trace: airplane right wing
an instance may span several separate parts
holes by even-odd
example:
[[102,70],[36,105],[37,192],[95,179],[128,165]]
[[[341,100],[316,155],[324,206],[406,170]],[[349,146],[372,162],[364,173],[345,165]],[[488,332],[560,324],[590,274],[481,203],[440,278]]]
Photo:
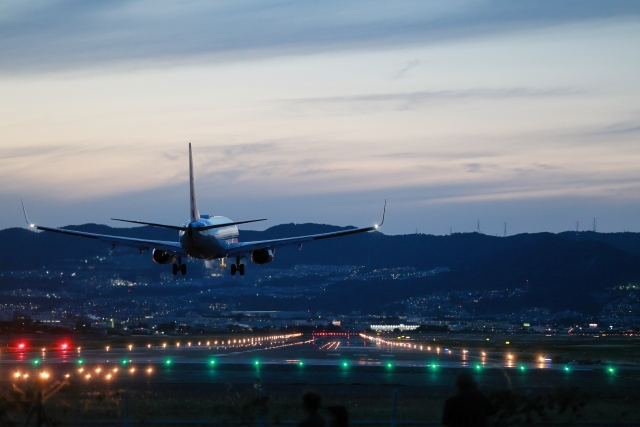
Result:
[[293,245],[299,245],[307,242],[361,233],[377,230],[379,226],[383,225],[386,211],[386,199],[381,223],[370,227],[357,228],[341,231],[295,237],[249,242],[242,242],[230,244],[227,250],[227,256],[230,257],[245,255],[255,250]]

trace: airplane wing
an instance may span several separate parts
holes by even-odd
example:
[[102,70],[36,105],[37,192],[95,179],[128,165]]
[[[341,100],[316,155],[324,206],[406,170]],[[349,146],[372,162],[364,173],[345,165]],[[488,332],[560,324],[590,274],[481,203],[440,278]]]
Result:
[[375,226],[362,228],[356,228],[342,231],[320,234],[311,235],[288,238],[277,239],[249,242],[245,242],[230,244],[227,250],[227,257],[238,256],[250,253],[252,251],[267,248],[272,248],[293,245],[299,245],[307,242],[348,235],[372,231],[376,230],[379,226]]
[[380,224],[369,227],[357,228],[342,231],[319,234],[287,238],[248,242],[242,242],[230,244],[227,250],[227,257],[238,256],[247,254],[255,250],[293,245],[298,245],[311,241],[362,233],[376,230],[383,224],[386,211],[386,199],[383,211],[382,220]]
[[41,226],[31,223],[27,218],[25,210],[25,219],[31,228],[44,231],[54,232],[82,237],[95,239],[105,243],[111,244],[113,248],[118,245],[137,248],[141,252],[156,249],[163,250],[180,257],[188,257],[186,253],[178,242],[161,241],[123,237],[92,233],[49,227]]

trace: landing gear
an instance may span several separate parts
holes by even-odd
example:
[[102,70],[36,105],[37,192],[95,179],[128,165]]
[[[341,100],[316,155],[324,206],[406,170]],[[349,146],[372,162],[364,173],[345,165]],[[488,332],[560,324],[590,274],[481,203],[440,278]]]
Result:
[[181,258],[178,258],[177,263],[173,264],[172,269],[173,275],[177,275],[179,270],[180,271],[182,275],[186,275],[187,269],[187,268],[186,264],[183,264]]
[[236,257],[236,263],[232,264],[231,265],[230,271],[232,276],[234,276],[238,271],[242,277],[243,276],[245,272],[245,265],[240,263],[240,261],[241,257]]

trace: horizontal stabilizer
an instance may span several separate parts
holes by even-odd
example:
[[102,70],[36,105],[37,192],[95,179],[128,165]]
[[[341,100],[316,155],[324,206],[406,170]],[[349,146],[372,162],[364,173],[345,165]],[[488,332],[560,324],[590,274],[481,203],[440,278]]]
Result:
[[[181,226],[177,226],[161,224],[145,222],[132,220],[118,219],[112,218],[112,220],[117,221],[126,222],[157,227],[164,228],[173,229],[183,231],[187,231],[189,227]],[[243,224],[262,221],[267,219],[255,219],[257,220],[252,220],[226,223],[203,226],[193,226],[192,229],[195,230],[207,230],[211,229]]]
[[186,227],[169,225],[153,223],[144,222],[132,220],[128,220],[122,219],[111,218],[112,220],[117,221],[132,223],[157,227],[164,228],[179,230],[186,230]]

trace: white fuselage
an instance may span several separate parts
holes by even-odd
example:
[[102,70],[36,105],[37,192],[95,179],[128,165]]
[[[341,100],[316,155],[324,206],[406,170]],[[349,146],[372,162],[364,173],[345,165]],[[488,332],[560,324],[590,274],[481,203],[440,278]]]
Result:
[[[180,231],[179,236],[180,244],[187,254],[192,257],[200,259],[211,259],[222,258],[226,256],[226,249],[229,243],[237,243],[239,234],[237,226],[234,225],[230,226],[200,231],[188,229],[187,231]],[[227,218],[219,216],[207,217],[201,216],[200,220],[193,222],[185,222],[183,226],[188,227],[200,227],[234,222]]]

